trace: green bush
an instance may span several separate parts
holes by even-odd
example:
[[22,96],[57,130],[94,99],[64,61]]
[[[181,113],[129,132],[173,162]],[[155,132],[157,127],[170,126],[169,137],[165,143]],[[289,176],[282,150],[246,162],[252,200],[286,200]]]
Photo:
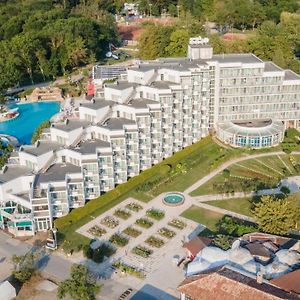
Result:
[[110,246],[106,244],[103,244],[98,247],[99,248],[93,249],[89,246],[91,245],[85,245],[83,248],[83,253],[86,258],[91,259],[95,262],[98,263],[104,262],[103,261],[105,257],[109,257],[115,253],[115,249],[114,249]]
[[141,279],[145,278],[145,274],[141,271],[134,267],[130,266],[127,265],[121,262],[116,262],[112,265],[116,268],[119,269],[123,272],[134,276]]
[[110,242],[116,246],[121,247],[123,247],[128,244],[129,240],[118,233],[114,233],[116,234],[113,234],[109,240]]
[[165,214],[164,212],[157,209],[152,208],[148,210],[147,209],[146,215],[151,218],[155,220],[160,220],[164,218]]
[[228,216],[224,216],[218,221],[217,226],[218,232],[225,235],[236,236],[238,237],[248,233],[259,231],[257,225],[244,221],[236,219],[232,217]]
[[49,120],[47,120],[45,121],[38,126],[35,130],[32,136],[31,143],[33,144],[38,140],[39,140],[42,133],[43,129],[48,128],[50,128],[51,124]]
[[147,229],[151,227],[153,224],[153,222],[145,218],[139,218],[141,219],[137,219],[135,223],[135,224],[139,226]]
[[135,237],[139,236],[142,232],[132,227],[128,227],[122,232],[125,233],[127,235],[135,238]]

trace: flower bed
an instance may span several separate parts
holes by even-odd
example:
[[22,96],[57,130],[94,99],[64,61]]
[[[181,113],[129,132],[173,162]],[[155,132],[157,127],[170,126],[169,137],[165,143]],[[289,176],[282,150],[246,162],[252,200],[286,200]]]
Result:
[[118,226],[119,225],[119,221],[116,219],[110,216],[105,217],[104,219],[102,219],[100,223],[112,229]]
[[125,233],[127,235],[135,238],[135,237],[139,236],[142,232],[132,227],[128,227],[122,232]]
[[132,266],[127,265],[121,262],[116,262],[112,265],[116,268],[120,270],[122,271],[120,272],[128,273],[126,274],[132,275],[138,278],[145,278],[145,274],[143,272]]
[[143,207],[139,204],[133,202],[128,204],[127,203],[126,208],[132,211],[137,212],[143,209]]
[[158,234],[160,234],[160,235],[169,239],[173,238],[176,234],[174,231],[169,229],[165,227],[162,228],[158,230]]
[[96,225],[95,225],[89,229],[88,232],[89,233],[95,236],[100,237],[105,234],[106,234],[106,230]]
[[109,240],[111,243],[119,247],[123,247],[128,244],[128,239],[121,235],[117,233],[113,234]]
[[144,242],[153,247],[159,248],[163,246],[164,245],[164,241],[161,239],[157,238],[153,236],[151,236]]
[[186,227],[186,224],[182,221],[178,219],[174,219],[168,223],[168,225],[176,228],[181,230]]
[[164,212],[157,209],[152,208],[148,210],[147,209],[146,215],[151,218],[156,220],[160,220],[164,218],[165,214]]
[[132,249],[132,253],[133,253],[140,256],[144,258],[148,258],[153,252],[152,250],[142,246],[137,246]]
[[127,220],[131,215],[131,213],[127,211],[121,209],[117,209],[114,213],[114,216],[118,217],[122,219]]
[[136,224],[141,227],[146,228],[150,228],[153,224],[153,222],[145,218],[139,218],[141,219],[137,219],[135,223]]

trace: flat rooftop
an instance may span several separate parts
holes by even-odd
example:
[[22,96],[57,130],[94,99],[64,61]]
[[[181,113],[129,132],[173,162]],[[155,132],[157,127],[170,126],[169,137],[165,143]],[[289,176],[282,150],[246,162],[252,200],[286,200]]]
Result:
[[56,128],[63,131],[69,132],[82,127],[87,127],[85,126],[89,125],[89,122],[83,120],[75,119],[69,119],[62,123],[56,123],[52,124],[52,127]]
[[83,103],[79,106],[96,110],[99,109],[109,106],[111,106],[115,104],[115,103],[116,102],[107,100],[94,98],[94,101],[92,101],[89,103]]
[[104,141],[97,139],[95,140],[88,140],[80,142],[73,150],[82,154],[95,154],[96,152],[96,148],[107,148],[111,146],[109,142]]
[[129,119],[123,118],[111,118],[106,121],[105,122],[105,123],[100,126],[105,127],[106,127],[112,130],[120,130],[124,128],[124,125],[137,125],[135,121]]
[[0,183],[4,183],[10,181],[19,177],[28,175],[32,175],[32,171],[28,168],[24,166],[16,165],[11,165],[9,166],[4,166],[0,172]]
[[279,72],[277,71],[281,72],[280,71],[282,72],[283,71],[280,67],[276,65],[272,62],[265,62],[265,66],[264,71],[267,72]]
[[48,168],[46,172],[37,175],[36,178],[36,185],[38,185],[41,183],[53,182],[58,181],[64,181],[66,176],[66,174],[76,173],[80,173],[81,175],[81,168],[77,166],[67,163],[64,164],[60,163],[56,163],[58,164],[54,164]]
[[225,54],[213,55],[212,59],[205,61],[217,61],[220,63],[243,63],[247,64],[254,63],[262,63],[264,62],[253,54],[249,53],[250,54]]
[[151,87],[152,87],[160,89],[168,89],[171,87],[169,86],[176,85],[176,83],[167,81],[155,81],[151,83],[150,86]]
[[22,146],[23,151],[27,153],[35,156],[39,156],[48,152],[57,150],[62,147],[61,146],[61,145],[55,142],[49,141],[38,141],[35,145]]
[[106,87],[115,89],[120,90],[122,90],[135,87],[139,85],[138,84],[125,81],[117,81],[116,84],[110,84],[106,85]]
[[128,104],[126,105],[131,106],[137,108],[148,108],[148,105],[151,104],[159,104],[159,102],[153,100],[142,98],[140,99],[134,99],[130,100]]
[[284,79],[287,80],[300,80],[300,75],[299,75],[294,72],[290,70],[285,70],[285,74]]

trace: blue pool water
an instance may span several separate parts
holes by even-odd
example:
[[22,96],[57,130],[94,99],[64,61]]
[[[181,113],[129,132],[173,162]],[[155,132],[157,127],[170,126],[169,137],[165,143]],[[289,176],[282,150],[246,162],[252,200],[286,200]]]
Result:
[[59,102],[35,102],[37,103],[13,104],[8,107],[13,108],[18,107],[20,115],[15,119],[3,122],[0,122],[0,134],[5,134],[15,136],[19,140],[20,144],[30,144],[32,135],[35,129],[44,121],[51,118],[55,113],[59,112],[60,106]]

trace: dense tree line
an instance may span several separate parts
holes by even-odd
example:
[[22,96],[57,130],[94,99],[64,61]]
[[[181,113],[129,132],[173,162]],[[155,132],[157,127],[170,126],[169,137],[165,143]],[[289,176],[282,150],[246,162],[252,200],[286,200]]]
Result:
[[[248,38],[243,40],[228,41],[224,40],[218,35],[214,35],[210,36],[210,42],[214,49],[214,54],[227,53],[243,53],[247,52],[255,54],[263,60],[274,62],[283,68],[289,68],[300,74],[300,60],[295,58],[296,53],[300,50],[300,14],[294,14],[285,12],[281,14],[280,22],[277,24],[273,21],[268,20],[259,25],[255,33]],[[153,59],[158,57],[175,56],[185,56],[189,37],[194,36],[197,34],[206,35],[203,31],[202,23],[194,21],[193,26],[188,27],[185,23],[179,23],[173,26],[164,27],[158,26],[150,26],[142,35],[140,39],[140,57],[146,59]]]
[[107,51],[109,41],[117,42],[118,36],[115,22],[113,16],[107,12],[107,8],[104,4],[110,1],[98,1],[94,0],[78,1],[65,0],[61,1],[43,0],[16,0],[12,1],[1,1],[0,6],[0,92],[28,77],[33,83],[36,78],[43,79],[52,79],[69,72],[75,67],[97,60]]

